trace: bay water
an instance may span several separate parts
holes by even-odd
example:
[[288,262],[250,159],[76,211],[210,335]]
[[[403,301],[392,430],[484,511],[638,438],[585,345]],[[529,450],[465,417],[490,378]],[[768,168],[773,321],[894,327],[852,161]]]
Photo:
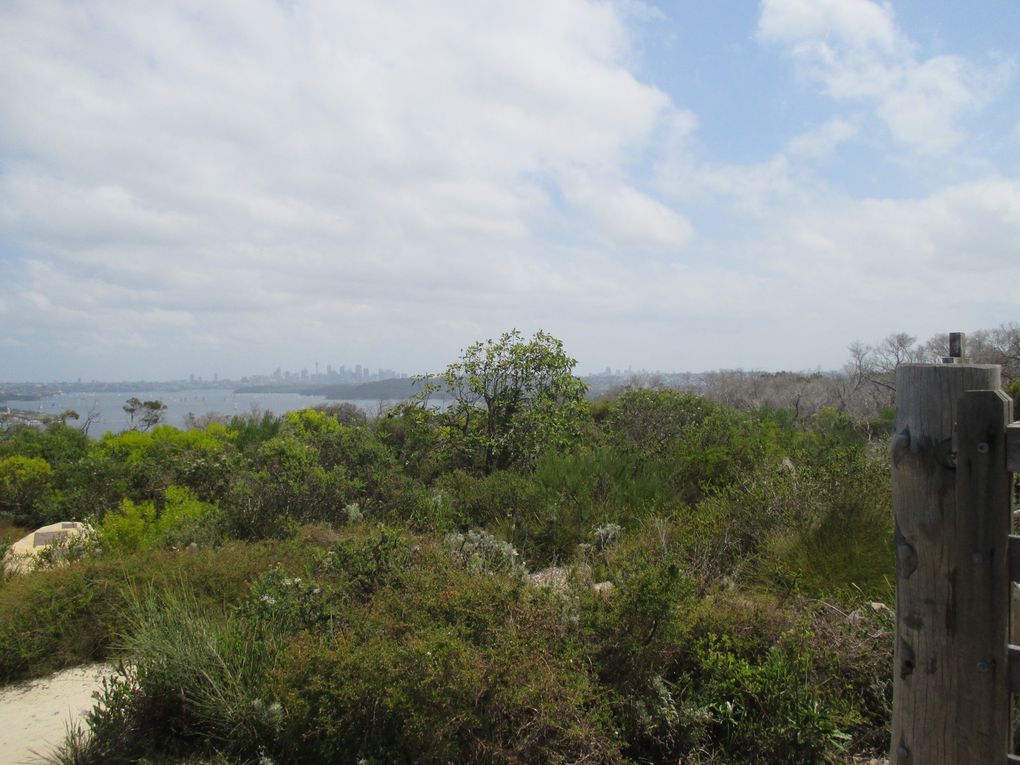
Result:
[[[135,397],[143,401],[159,400],[167,407],[160,422],[183,429],[190,413],[197,418],[209,413],[228,417],[268,411],[278,415],[323,404],[338,404],[343,402],[316,395],[305,395],[294,393],[236,393],[229,389],[200,389],[133,392],[81,392],[63,393],[34,401],[0,401],[0,407],[30,411],[42,414],[57,415],[67,410],[73,410],[79,414],[80,420],[67,420],[70,426],[83,423],[89,412],[95,412],[96,416],[89,430],[89,436],[97,438],[108,432],[121,432],[132,427],[130,416],[122,409],[128,398]],[[374,400],[352,400],[347,402],[356,405],[372,417],[397,402]]]

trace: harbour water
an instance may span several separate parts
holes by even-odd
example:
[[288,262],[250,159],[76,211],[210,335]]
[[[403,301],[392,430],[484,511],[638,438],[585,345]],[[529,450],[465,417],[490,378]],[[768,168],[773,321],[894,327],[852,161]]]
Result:
[[[159,400],[166,405],[161,422],[180,428],[184,427],[190,414],[197,418],[209,413],[230,417],[268,411],[277,415],[326,403],[337,404],[342,402],[320,396],[291,393],[236,393],[232,390],[211,388],[172,391],[68,393],[51,396],[35,401],[0,401],[0,409],[11,408],[52,415],[56,415],[72,409],[80,415],[79,421],[67,420],[70,425],[81,424],[91,411],[97,413],[89,430],[90,437],[97,438],[108,432],[119,432],[131,428],[130,416],[123,409],[125,402],[133,396],[143,401]],[[396,402],[372,400],[355,400],[347,402],[357,406],[370,415],[374,415]]]

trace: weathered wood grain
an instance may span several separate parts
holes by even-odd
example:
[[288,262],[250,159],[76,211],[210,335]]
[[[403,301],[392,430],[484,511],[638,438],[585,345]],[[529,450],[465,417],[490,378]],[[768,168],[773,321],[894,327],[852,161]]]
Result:
[[1014,473],[1020,473],[1020,422],[1013,422],[1007,429],[1006,456],[1007,470]]
[[1008,541],[1011,528],[1009,475],[1005,469],[1005,431],[1011,418],[1012,400],[1000,390],[967,391],[957,404],[956,447],[956,501],[955,526],[946,529],[955,548],[948,573],[954,584],[956,632],[946,631],[946,644],[954,648],[955,694],[944,701],[958,708],[954,739],[957,763],[995,762],[1011,750],[1009,654],[1007,650],[1010,608]]
[[1013,644],[1008,646],[1009,678],[1010,691],[1016,694],[1020,694],[1020,646]]
[[[999,390],[1001,379],[998,365],[947,364],[943,365],[902,365],[897,371],[897,418],[892,452],[893,496],[896,525],[897,575],[897,627],[895,649],[893,722],[890,759],[892,763],[956,765],[1002,761],[1007,750],[1004,742],[991,759],[960,759],[954,734],[969,719],[956,697],[960,674],[957,653],[961,624],[958,615],[957,588],[961,565],[961,551],[953,536],[957,527],[956,464],[953,437],[957,403],[968,390]],[[1002,538],[1001,565],[1006,570],[1006,530]]]
[[1010,535],[1008,542],[1009,568],[1010,572],[1010,580],[1016,582],[1020,582],[1020,536]]

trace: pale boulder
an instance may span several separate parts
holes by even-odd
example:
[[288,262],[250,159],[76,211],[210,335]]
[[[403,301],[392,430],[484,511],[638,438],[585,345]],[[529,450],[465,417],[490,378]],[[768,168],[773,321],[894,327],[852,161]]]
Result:
[[85,531],[85,524],[78,522],[58,522],[40,528],[14,543],[3,558],[3,567],[10,573],[24,573],[30,570],[37,557],[45,550],[55,545],[62,545]]

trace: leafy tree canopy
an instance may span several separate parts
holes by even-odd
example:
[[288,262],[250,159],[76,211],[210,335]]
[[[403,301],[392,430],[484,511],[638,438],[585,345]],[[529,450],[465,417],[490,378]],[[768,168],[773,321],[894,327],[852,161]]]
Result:
[[451,446],[475,467],[480,467],[485,473],[529,463],[545,448],[566,446],[577,437],[587,412],[585,383],[571,373],[577,361],[565,353],[561,341],[540,329],[528,340],[515,328],[496,339],[475,343],[464,350],[461,358],[434,379],[426,382],[422,395],[425,400],[431,392],[444,391],[454,400],[443,416]]
[[167,407],[164,403],[158,400],[142,401],[136,397],[130,397],[122,408],[129,415],[133,430],[148,430],[160,422]]

